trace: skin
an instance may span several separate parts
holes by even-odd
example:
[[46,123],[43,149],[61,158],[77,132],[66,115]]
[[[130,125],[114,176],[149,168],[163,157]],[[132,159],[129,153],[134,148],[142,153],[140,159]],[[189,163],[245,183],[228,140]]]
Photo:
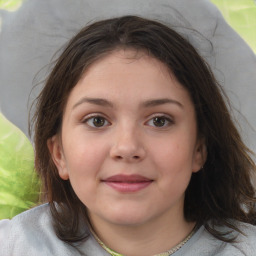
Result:
[[[117,50],[92,64],[71,92],[64,113],[61,133],[49,139],[48,146],[59,172],[60,177],[65,180],[69,179],[75,192],[79,198],[87,207],[94,230],[106,245],[115,250],[126,255],[150,255],[162,252],[171,248],[184,239],[191,231],[195,224],[186,222],[183,214],[184,194],[193,172],[199,171],[205,160],[206,153],[203,140],[198,137],[194,106],[188,92],[182,87],[164,64],[142,52],[138,53],[131,50]],[[121,184],[117,189],[106,182],[109,178],[119,174],[128,176],[132,175],[140,175],[150,182],[141,188],[139,183],[134,192],[134,184]]]

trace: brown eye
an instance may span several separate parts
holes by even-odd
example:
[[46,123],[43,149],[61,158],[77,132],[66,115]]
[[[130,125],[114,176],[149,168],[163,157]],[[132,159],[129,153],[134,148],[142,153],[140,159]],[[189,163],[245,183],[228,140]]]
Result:
[[155,117],[154,116],[153,121],[154,126],[158,127],[162,127],[166,125],[167,121],[165,117]]
[[161,128],[166,127],[172,124],[173,124],[173,122],[171,118],[164,116],[156,116],[152,118],[147,122],[147,125],[158,128]]
[[95,127],[100,127],[104,126],[105,122],[105,119],[101,117],[94,117],[93,119],[93,123]]
[[88,124],[86,125],[88,125],[95,128],[100,128],[105,126],[109,124],[109,122],[103,117],[99,116],[95,116],[93,117],[88,118],[85,122]]

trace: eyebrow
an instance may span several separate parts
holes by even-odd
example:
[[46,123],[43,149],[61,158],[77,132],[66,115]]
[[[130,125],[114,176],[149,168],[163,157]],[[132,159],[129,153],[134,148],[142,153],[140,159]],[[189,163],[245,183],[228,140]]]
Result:
[[113,107],[113,104],[107,100],[106,99],[98,98],[89,98],[85,97],[81,99],[75,104],[74,105],[72,109],[73,109],[80,105],[84,103],[90,103],[90,104],[102,106],[107,107]]
[[[160,99],[153,99],[147,100],[141,104],[141,106],[146,108],[153,107],[166,104],[174,104],[182,108],[184,107],[180,102],[172,99],[167,98],[164,98]],[[75,104],[74,105],[72,109],[73,109],[80,105],[84,103],[88,103],[91,104],[105,107],[109,107],[113,108],[114,106],[111,102],[105,99],[99,98],[91,98],[85,97],[81,99]]]
[[163,99],[156,99],[148,100],[142,103],[143,107],[153,107],[166,104],[174,104],[182,108],[184,107],[180,102],[173,99],[165,98],[161,98]]

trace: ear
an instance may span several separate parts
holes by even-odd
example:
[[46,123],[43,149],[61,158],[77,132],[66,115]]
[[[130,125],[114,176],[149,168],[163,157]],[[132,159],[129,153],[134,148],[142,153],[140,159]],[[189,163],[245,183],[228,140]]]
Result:
[[66,162],[62,147],[61,140],[58,135],[56,135],[47,140],[47,145],[51,155],[52,159],[58,170],[59,175],[63,180],[67,180],[69,179],[69,175],[67,169]]
[[201,139],[198,139],[195,149],[194,155],[193,162],[192,172],[195,173],[201,170],[206,161],[207,157],[207,150],[204,138],[199,138]]

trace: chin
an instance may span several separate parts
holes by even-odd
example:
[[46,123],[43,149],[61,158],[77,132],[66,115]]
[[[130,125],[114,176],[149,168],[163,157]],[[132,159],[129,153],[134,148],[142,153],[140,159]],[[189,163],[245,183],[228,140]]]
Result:
[[142,224],[146,222],[150,217],[143,214],[140,214],[132,212],[128,212],[123,210],[121,213],[111,213],[108,219],[110,223],[111,222],[116,225],[131,226],[137,226]]

